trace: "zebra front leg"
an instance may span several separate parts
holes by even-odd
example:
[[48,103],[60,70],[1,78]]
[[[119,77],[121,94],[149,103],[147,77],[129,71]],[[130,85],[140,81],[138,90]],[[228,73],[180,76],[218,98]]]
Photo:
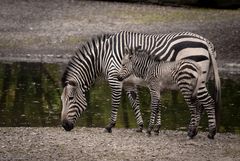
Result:
[[136,87],[124,87],[126,91],[128,97],[130,101],[132,107],[135,114],[135,117],[137,121],[138,126],[139,126],[137,130],[135,131],[139,132],[142,132],[143,128],[143,121],[140,109],[139,106],[140,108],[139,98],[138,94],[137,89]]
[[159,102],[159,108],[158,108],[155,120],[156,123],[155,124],[154,131],[155,135],[159,135],[159,133],[161,126],[161,102]]
[[[122,91],[122,88],[118,88],[111,86],[112,88],[111,87],[112,91],[112,107],[111,116],[110,123],[106,126],[105,131],[109,133],[113,132],[112,131],[112,128],[115,126],[117,118],[118,108],[120,104],[121,95]],[[115,85],[116,87],[116,84]]]
[[160,92],[155,90],[156,89],[150,89],[151,99],[151,114],[149,122],[149,126],[147,130],[147,134],[150,136],[151,135],[151,131],[152,131],[157,117],[160,117],[158,116],[159,110],[160,96]]

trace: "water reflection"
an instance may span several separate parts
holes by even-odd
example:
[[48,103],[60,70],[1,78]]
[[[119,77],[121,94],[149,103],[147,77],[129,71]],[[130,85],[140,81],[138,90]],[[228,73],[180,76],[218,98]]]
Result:
[[[60,115],[61,109],[60,94],[61,90],[59,82],[64,64],[52,64],[30,63],[0,63],[0,126],[60,126]],[[97,127],[103,127],[108,123],[111,109],[110,90],[106,83],[102,81],[98,81],[87,94],[88,104],[88,109],[79,120],[77,126]],[[240,97],[240,82],[235,80],[225,79],[222,82],[222,106],[220,118],[221,122],[220,127],[220,132],[233,132],[240,133],[240,103],[238,100]],[[185,130],[189,120],[189,111],[179,92],[170,92],[164,93],[162,101],[165,108],[162,109],[162,119],[163,129],[178,129]],[[119,112],[117,124],[117,127],[133,128],[137,126],[132,109],[125,94],[123,95]],[[150,97],[146,88],[140,88],[141,107],[146,126],[149,117],[150,107]],[[201,122],[201,126],[204,130],[207,126],[207,120],[205,115]]]

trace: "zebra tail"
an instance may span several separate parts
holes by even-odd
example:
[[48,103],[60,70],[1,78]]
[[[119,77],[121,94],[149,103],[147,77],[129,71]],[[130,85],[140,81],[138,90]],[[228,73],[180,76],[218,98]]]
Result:
[[216,103],[217,106],[215,107],[219,109],[221,104],[221,86],[220,79],[218,71],[217,63],[215,58],[214,58],[213,54],[210,54],[210,57],[212,64],[214,74],[215,86],[214,97],[215,97],[214,99]]
[[197,66],[197,70],[198,74],[197,78],[197,82],[195,86],[194,90],[192,94],[192,98],[196,99],[197,98],[197,94],[198,90],[201,85],[202,82],[200,78],[201,78],[201,72],[200,68],[201,70],[200,66]]
[[212,64],[214,76],[215,86],[214,92],[215,108],[215,113],[217,126],[217,130],[219,130],[220,119],[220,115],[221,99],[221,84],[219,75],[218,70],[217,64],[216,60],[214,56],[216,56],[216,51],[214,51],[210,53],[210,57]]

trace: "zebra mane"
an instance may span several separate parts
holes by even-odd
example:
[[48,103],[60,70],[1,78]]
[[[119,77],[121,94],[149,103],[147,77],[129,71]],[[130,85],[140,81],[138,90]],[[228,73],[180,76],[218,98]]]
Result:
[[153,55],[150,53],[151,52],[144,49],[135,49],[137,50],[131,52],[137,57],[143,57],[147,59],[148,60],[159,62],[159,60],[155,58],[157,57]]
[[70,70],[70,69],[73,65],[73,59],[78,59],[82,57],[84,57],[88,55],[90,55],[90,53],[85,51],[87,50],[86,49],[90,46],[91,46],[97,42],[99,42],[103,41],[107,39],[111,36],[113,35],[111,34],[100,34],[102,35],[98,35],[93,37],[89,40],[81,44],[75,52],[75,54],[73,55],[68,63],[67,67],[66,67],[61,79],[62,88],[63,87],[67,86],[66,85],[67,78],[69,74]]

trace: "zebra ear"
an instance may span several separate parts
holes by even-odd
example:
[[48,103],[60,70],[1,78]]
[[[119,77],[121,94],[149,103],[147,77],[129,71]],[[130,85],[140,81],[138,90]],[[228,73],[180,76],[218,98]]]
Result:
[[137,51],[141,51],[142,50],[142,46],[140,45],[135,48],[135,53]]
[[131,53],[130,49],[126,46],[124,48],[124,54],[127,55]]
[[143,50],[142,51],[142,46],[140,45],[136,47],[133,52],[135,55],[139,55]]
[[133,52],[133,51],[126,46],[125,45],[124,51],[125,49],[125,55],[127,55],[129,59],[131,59],[134,53]]

